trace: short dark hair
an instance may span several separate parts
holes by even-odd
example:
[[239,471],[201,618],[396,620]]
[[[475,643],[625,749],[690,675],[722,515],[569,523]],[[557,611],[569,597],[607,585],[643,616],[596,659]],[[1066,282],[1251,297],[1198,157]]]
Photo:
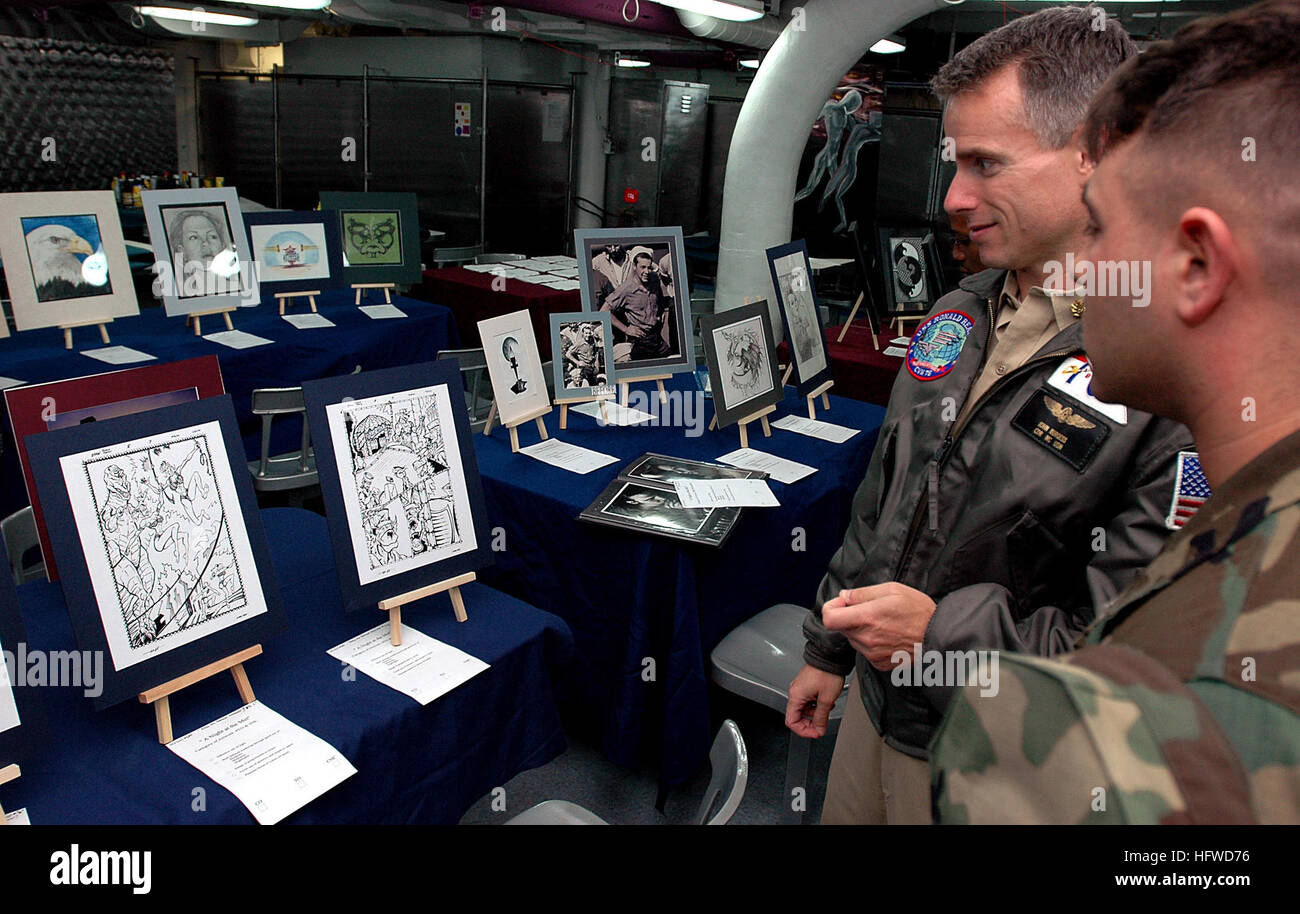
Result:
[[634,264],[638,261],[643,257],[645,258],[653,264],[653,259],[652,255],[644,252],[640,252],[633,258]]
[[1101,7],[1090,5],[1086,7],[1054,6],[1014,20],[984,35],[954,55],[931,80],[931,88],[944,103],[956,95],[974,89],[1008,65],[1016,65],[1024,100],[1023,121],[1045,147],[1059,150],[1067,144],[1083,120],[1091,97],[1117,66],[1138,54],[1138,47],[1117,20],[1107,16]]

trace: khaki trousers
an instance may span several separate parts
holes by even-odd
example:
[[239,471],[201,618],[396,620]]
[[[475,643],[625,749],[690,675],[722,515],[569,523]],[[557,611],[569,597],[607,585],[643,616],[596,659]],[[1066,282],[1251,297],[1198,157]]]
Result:
[[831,763],[821,822],[827,824],[931,824],[930,767],[928,762],[906,755],[885,744],[874,728],[860,697],[858,677],[855,676],[846,699],[847,704],[841,723]]

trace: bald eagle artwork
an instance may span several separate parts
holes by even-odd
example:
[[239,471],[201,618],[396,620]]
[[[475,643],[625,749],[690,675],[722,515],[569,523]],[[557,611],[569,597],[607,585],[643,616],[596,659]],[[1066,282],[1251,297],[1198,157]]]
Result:
[[73,298],[112,294],[112,290],[96,217],[92,215],[31,218],[22,218],[22,224],[38,303],[49,302]]

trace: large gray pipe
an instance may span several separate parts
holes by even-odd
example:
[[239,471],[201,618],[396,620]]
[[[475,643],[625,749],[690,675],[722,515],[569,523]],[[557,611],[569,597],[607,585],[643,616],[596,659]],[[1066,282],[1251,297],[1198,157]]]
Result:
[[[729,152],[725,180],[716,297],[717,310],[740,306],[747,297],[765,298],[774,306],[765,249],[789,241],[798,168],[812,125],[837,84],[873,42],[934,9],[950,5],[940,0],[810,0],[803,5],[803,16],[794,15],[765,57],[748,91],[737,122]],[[774,325],[780,327],[779,315],[773,310]]]

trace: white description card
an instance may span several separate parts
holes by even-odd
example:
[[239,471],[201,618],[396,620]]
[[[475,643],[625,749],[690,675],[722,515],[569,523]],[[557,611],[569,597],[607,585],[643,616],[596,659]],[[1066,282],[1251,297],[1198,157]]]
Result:
[[616,462],[618,458],[552,438],[529,446],[520,448],[520,452],[536,459],[574,473],[584,474]]
[[235,349],[240,350],[270,344],[272,340],[239,330],[227,330],[216,333],[204,335],[204,339]]
[[772,422],[770,426],[829,441],[838,444],[847,441],[861,431],[819,420],[815,420],[793,415],[789,415]]
[[489,668],[489,664],[458,649],[430,637],[407,625],[402,625],[402,645],[391,645],[389,626],[386,622],[331,649],[327,653],[381,683],[426,705]]
[[784,484],[792,484],[816,472],[816,468],[750,448],[742,448],[717,458],[718,462],[745,469],[751,469],[766,472],[775,480]]
[[331,320],[317,313],[303,313],[301,314],[290,314],[282,315],[282,319],[299,329],[324,328],[336,326]]
[[119,345],[115,345],[91,350],[82,350],[82,354],[108,364],[116,365],[127,364],[144,361],[155,360],[155,356],[133,348]]
[[390,304],[377,304],[373,305],[363,305],[358,309],[372,319],[388,319],[405,318],[407,314],[395,306]]
[[624,406],[613,400],[605,400],[604,405],[604,415],[602,419],[601,403],[594,401],[571,407],[572,412],[580,413],[593,417],[600,423],[608,425],[623,426],[632,426],[653,420],[655,416],[634,408]]
[[275,824],[356,773],[356,769],[335,748],[256,700],[170,743],[168,749],[233,793],[261,824]]
[[683,508],[742,507],[746,506],[763,507],[780,506],[765,479],[722,479],[718,480],[675,480],[673,484]]

